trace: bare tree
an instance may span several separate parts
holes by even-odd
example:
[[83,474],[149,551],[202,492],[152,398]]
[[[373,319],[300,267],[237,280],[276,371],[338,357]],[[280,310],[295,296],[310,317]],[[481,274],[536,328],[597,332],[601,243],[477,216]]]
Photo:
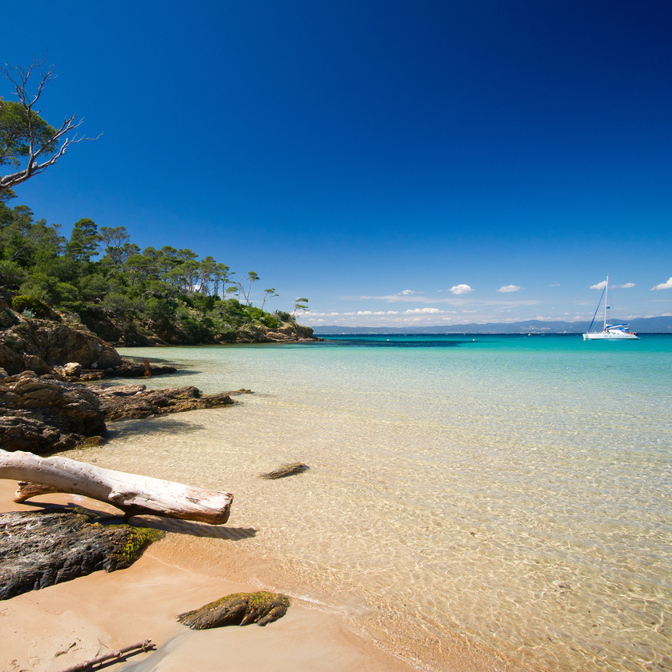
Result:
[[264,296],[261,308],[263,310],[266,302],[269,298],[273,297],[277,297],[279,296],[276,292],[275,288],[264,289]]
[[[246,305],[251,306],[250,295],[253,283],[260,279],[257,273],[251,270],[242,280],[237,283],[237,289],[239,297],[245,300]],[[244,285],[247,281],[247,287]]]
[[[25,163],[18,171],[0,177],[0,192],[22,183],[53,165],[65,154],[71,145],[87,140],[96,140],[97,138],[78,137],[76,133],[67,137],[79,127],[83,120],[76,121],[76,115],[66,117],[58,129],[51,126],[41,118],[36,106],[48,82],[56,77],[52,66],[44,69],[44,58],[38,62],[37,58],[27,69],[6,64],[0,68],[0,72],[13,86],[18,102],[4,100],[0,97],[0,165],[9,164],[18,167]],[[37,78],[36,93],[29,93],[29,80]]]

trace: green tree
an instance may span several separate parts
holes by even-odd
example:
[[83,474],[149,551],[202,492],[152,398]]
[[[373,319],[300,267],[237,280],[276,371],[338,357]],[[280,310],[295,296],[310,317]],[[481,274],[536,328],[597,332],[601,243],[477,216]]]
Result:
[[215,266],[213,273],[213,286],[214,294],[219,295],[219,286],[222,285],[222,294],[226,293],[226,286],[232,282],[230,278],[230,269],[227,265],[218,262]]
[[201,282],[200,291],[205,294],[209,294],[209,288],[210,284],[213,280],[213,276],[217,265],[215,260],[212,256],[208,256],[201,261],[199,269]]
[[28,206],[21,205],[1,214],[0,225],[0,257],[17,263],[22,266],[28,268],[55,258],[62,250],[63,239],[58,233],[58,225],[48,226],[45,219],[34,222],[33,213]]
[[[93,138],[79,137],[72,135],[80,125],[82,121],[75,121],[76,115],[66,117],[60,127],[55,128],[42,119],[36,106],[48,82],[54,78],[53,67],[43,68],[44,58],[40,61],[35,60],[28,68],[5,66],[0,68],[0,73],[13,87],[17,101],[8,101],[0,98],[0,166],[5,165],[18,169],[6,175],[0,175],[0,192],[22,183],[53,165],[65,154],[72,145]],[[37,81],[33,93],[28,92],[31,78]]]
[[292,316],[295,319],[297,315],[301,312],[309,312],[308,302],[308,298],[300,298],[296,299]]
[[180,267],[184,281],[183,289],[189,293],[192,293],[196,291],[196,286],[200,284],[200,263],[195,259],[185,261]]
[[154,261],[150,255],[142,254],[133,254],[125,262],[124,268],[128,273],[129,280],[132,286],[138,289],[144,287],[145,283],[149,280],[155,267]]
[[106,227],[104,226],[99,229],[100,239],[104,247],[104,252],[111,260],[115,266],[119,267],[124,263],[130,254],[125,254],[127,245],[130,241],[130,237],[124,226],[114,227]]
[[69,242],[65,245],[66,253],[76,261],[81,262],[89,262],[91,257],[98,253],[98,245],[101,239],[96,223],[89,218],[85,218],[78,220],[74,225]]

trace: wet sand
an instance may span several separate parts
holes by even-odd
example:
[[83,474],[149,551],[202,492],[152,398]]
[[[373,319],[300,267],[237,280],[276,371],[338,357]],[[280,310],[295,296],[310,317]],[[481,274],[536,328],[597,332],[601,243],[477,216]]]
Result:
[[[228,580],[226,576],[214,576],[200,570],[208,563],[199,552],[199,537],[188,544],[172,544],[170,530],[167,538],[150,546],[131,568],[110,573],[100,572],[0,602],[0,669],[7,672],[57,672],[117,649],[149,639],[158,647],[156,651],[141,654],[104,668],[129,672],[204,672],[226,670],[249,672],[270,668],[277,672],[361,672],[373,670],[396,672],[410,672],[413,668],[351,632],[344,617],[322,606],[318,607],[291,596],[292,604],[285,617],[266,626],[228,627],[196,632],[176,623],[175,616],[230,593],[260,590],[262,586]],[[72,502],[98,511],[116,511],[92,500],[66,495],[42,495],[34,502],[67,504]],[[15,481],[0,480],[0,511],[35,510],[35,505],[12,503]]]

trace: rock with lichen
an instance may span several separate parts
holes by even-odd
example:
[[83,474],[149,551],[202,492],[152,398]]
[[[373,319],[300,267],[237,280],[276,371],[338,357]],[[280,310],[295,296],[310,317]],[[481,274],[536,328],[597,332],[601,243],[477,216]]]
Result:
[[29,511],[0,513],[0,600],[8,599],[16,595],[74,579],[102,569],[108,572],[128,567],[139,557],[146,546],[164,535],[160,531],[133,527],[126,524],[104,524],[96,521],[97,515],[86,510],[61,507],[53,507],[44,511]]
[[290,604],[289,598],[285,595],[263,591],[257,592],[231,594],[195,610],[180,614],[176,619],[181,623],[195,630],[199,630],[230,625],[245,625],[253,623],[263,626],[284,616]]

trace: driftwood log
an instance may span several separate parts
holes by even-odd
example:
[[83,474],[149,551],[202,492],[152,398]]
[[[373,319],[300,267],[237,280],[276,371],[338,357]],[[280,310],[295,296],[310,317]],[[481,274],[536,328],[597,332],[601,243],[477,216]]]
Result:
[[24,501],[29,497],[46,492],[60,492],[82,495],[111,504],[123,511],[126,519],[134,515],[145,514],[202,522],[216,525],[226,523],[229,517],[233,494],[202,489],[160,479],[106,469],[67,458],[57,457],[42,458],[29,452],[0,450],[0,478],[24,481],[49,488],[40,490],[33,489],[26,497],[21,494],[21,486],[17,495],[17,501]]

